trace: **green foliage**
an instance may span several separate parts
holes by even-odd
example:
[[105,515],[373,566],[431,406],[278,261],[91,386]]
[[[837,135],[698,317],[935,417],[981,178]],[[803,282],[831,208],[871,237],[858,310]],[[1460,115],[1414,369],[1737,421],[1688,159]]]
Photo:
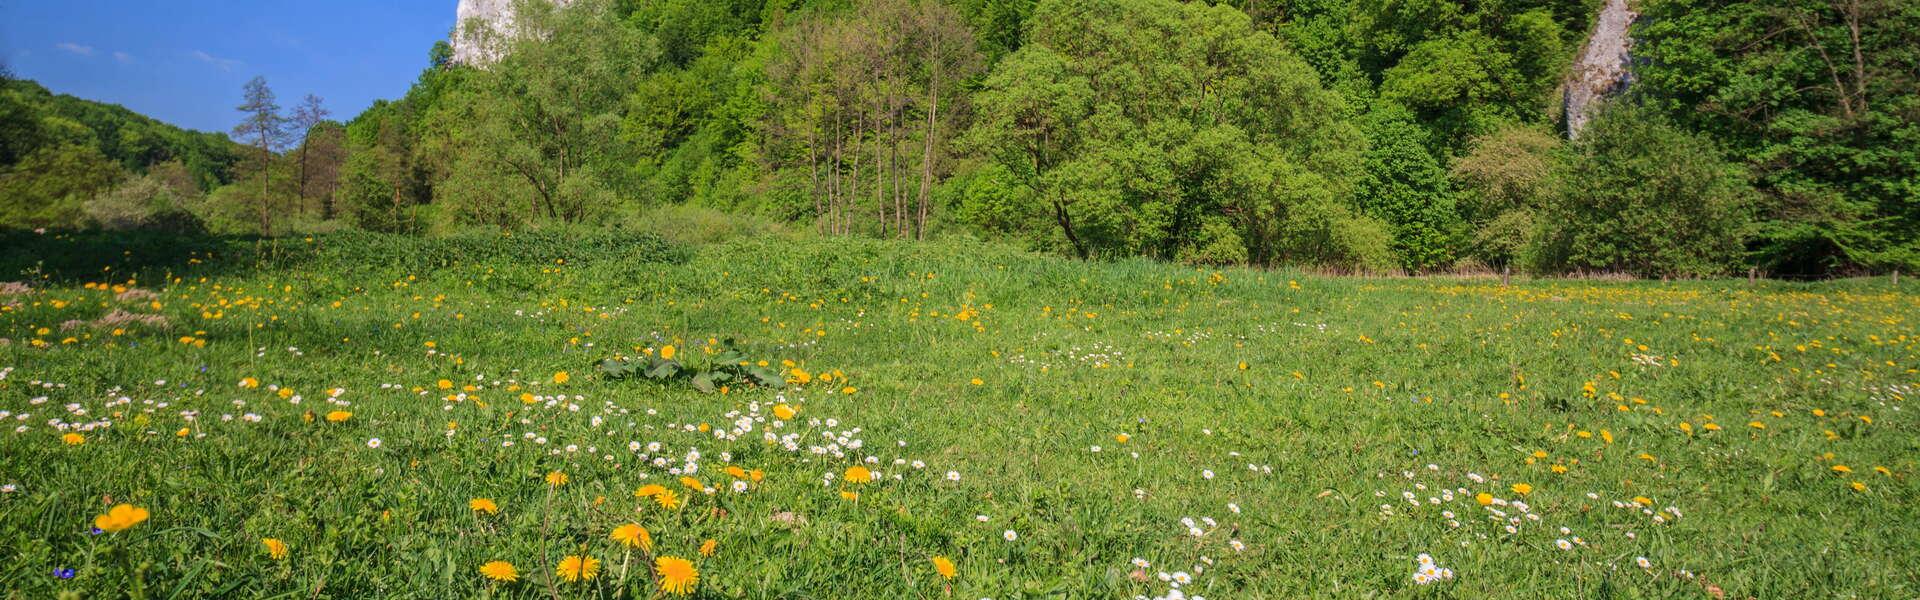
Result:
[[1537,125],[1510,124],[1473,140],[1466,154],[1455,159],[1451,169],[1452,180],[1460,187],[1460,208],[1468,226],[1472,228],[1470,250],[1474,257],[1492,266],[1505,266],[1520,260],[1525,252],[1535,244],[1536,216],[1553,203],[1560,186],[1559,171],[1566,159],[1564,140]]
[[1584,270],[1622,271],[1642,276],[1709,276],[1725,274],[1738,264],[1749,225],[1753,193],[1743,166],[1723,160],[1720,148],[1707,137],[1679,130],[1650,111],[1619,102],[1602,111],[1576,143],[1561,180],[1562,190],[1543,216],[1544,235],[1540,268],[1551,271]]
[[127,172],[140,173],[157,164],[174,160],[184,167],[196,187],[205,190],[231,180],[233,166],[240,158],[241,148],[220,134],[184,130],[141,115],[120,106],[89,101],[65,94],[54,94],[33,81],[0,78],[0,172],[5,172],[37,148],[64,145],[88,145]]
[[629,358],[607,358],[596,364],[596,369],[610,379],[640,378],[660,383],[684,382],[702,393],[716,393],[723,387],[744,386],[750,385],[778,389],[787,383],[779,370],[764,365],[767,361],[751,362],[732,337],[728,337],[696,354],[693,361],[683,360],[684,352],[670,358],[652,354]]
[[1920,180],[1920,71],[1920,8],[1911,2],[1872,0],[1827,3],[1798,0],[1663,0],[1647,3],[1634,52],[1646,63],[1636,71],[1634,94],[1688,128],[1713,134],[1752,170],[1762,195],[1756,247],[1763,267],[1788,275],[1803,275],[1868,268],[1920,268]]
[[84,204],[105,193],[123,177],[123,169],[92,145],[64,144],[36,148],[0,176],[0,223],[10,227],[33,228],[79,228],[89,226]]
[[1458,234],[1462,227],[1446,171],[1427,149],[1427,131],[1414,122],[1412,114],[1389,108],[1377,108],[1368,117],[1366,131],[1371,144],[1366,155],[1366,169],[1357,186],[1356,200],[1362,211],[1387,223],[1391,229],[1394,249],[1402,266],[1408,270],[1419,271],[1449,265],[1455,256]]

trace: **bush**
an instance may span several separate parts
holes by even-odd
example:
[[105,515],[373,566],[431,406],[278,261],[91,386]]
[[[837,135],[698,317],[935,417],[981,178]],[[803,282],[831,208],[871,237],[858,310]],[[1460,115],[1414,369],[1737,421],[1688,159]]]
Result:
[[1597,270],[1626,272],[1641,276],[1709,276],[1727,273],[1742,254],[1754,194],[1743,168],[1724,159],[1719,148],[1709,139],[1677,129],[1649,111],[1619,103],[1598,116],[1574,146],[1574,152],[1561,176],[1562,191],[1544,216],[1544,232],[1537,265],[1547,271]]

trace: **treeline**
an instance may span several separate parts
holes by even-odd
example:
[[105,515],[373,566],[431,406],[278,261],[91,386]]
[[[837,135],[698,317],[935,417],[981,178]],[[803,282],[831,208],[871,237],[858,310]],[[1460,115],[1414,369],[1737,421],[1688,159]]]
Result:
[[180,129],[120,107],[52,93],[35,82],[16,79],[0,70],[0,224],[24,228],[100,226],[114,228],[141,226],[194,227],[190,201],[229,181],[241,150],[224,136]]
[[[519,3],[510,32],[468,24],[457,35],[495,60],[459,65],[442,43],[409,93],[336,126],[300,127],[297,139],[255,146],[205,211],[215,230],[286,232],[332,227],[435,234],[477,227],[517,230],[555,223],[611,224],[647,220],[662,205],[692,206],[796,224],[824,234],[901,238],[969,234],[1082,257],[1148,256],[1200,264],[1307,265],[1333,269],[1430,271],[1477,267],[1537,272],[1616,271],[1651,276],[1715,275],[1756,269],[1792,277],[1920,268],[1920,4],[1890,0],[1647,0],[1638,4],[1633,84],[1570,142],[1561,110],[1564,80],[1601,0],[1378,0],[575,0],[563,8],[536,0]],[[323,170],[325,182],[310,188],[302,169]]]

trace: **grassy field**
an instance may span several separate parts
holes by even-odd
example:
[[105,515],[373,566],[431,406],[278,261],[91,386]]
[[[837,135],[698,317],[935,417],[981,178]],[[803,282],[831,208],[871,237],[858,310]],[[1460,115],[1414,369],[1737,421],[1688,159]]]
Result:
[[[977,244],[751,239],[688,248],[622,235],[421,241],[356,234],[272,243],[224,240],[202,246],[9,237],[0,312],[0,597],[290,598],[651,597],[912,598],[1397,597],[1768,598],[1920,596],[1920,422],[1904,404],[1920,381],[1920,297],[1881,280],[1821,283],[1517,281],[1341,278],[1131,262],[1086,264]],[[777,389],[731,381],[706,394],[685,379],[609,378],[596,365],[615,357],[701,370],[729,337],[745,361],[789,380]],[[517,581],[492,581],[481,570],[493,560],[511,564]]]

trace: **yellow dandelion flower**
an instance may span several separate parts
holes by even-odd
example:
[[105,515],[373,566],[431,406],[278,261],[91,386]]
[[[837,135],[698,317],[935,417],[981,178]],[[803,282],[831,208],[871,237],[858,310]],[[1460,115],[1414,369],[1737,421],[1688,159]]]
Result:
[[565,371],[560,371],[553,374],[552,381],[556,384],[564,384],[568,382],[571,377],[569,373]]
[[677,509],[683,504],[677,494],[670,490],[663,490],[653,496],[656,503],[661,507],[667,509]]
[[1114,436],[1115,441],[1120,444],[1124,444],[1129,442],[1131,438],[1128,434],[1121,433]]
[[339,423],[347,421],[352,417],[352,413],[347,411],[340,411],[336,410],[330,412],[325,415],[325,421],[332,423]]
[[73,432],[69,432],[61,436],[61,439],[64,444],[71,446],[76,446],[84,444],[86,440],[82,434]]
[[436,382],[436,387],[441,390],[448,390],[452,388],[454,384],[449,380],[445,379],[441,379]]
[[731,465],[724,469],[724,472],[735,479],[744,479],[748,477],[747,473],[742,467]]
[[637,498],[642,498],[654,496],[667,491],[665,487],[659,484],[648,484],[642,486],[635,490],[634,495]]
[[936,555],[930,559],[936,572],[945,579],[950,580],[954,578],[956,574],[956,568],[953,562],[945,556],[940,556]]
[[659,357],[663,360],[673,360],[677,353],[676,348],[672,345],[665,345],[658,351]]
[[548,485],[555,487],[563,486],[567,483],[569,479],[567,475],[560,471],[551,471],[545,476],[545,480]]
[[773,411],[776,417],[782,420],[792,420],[797,414],[797,409],[785,403],[774,405]]
[[1863,483],[1858,481],[1850,482],[1850,488],[1857,492],[1863,492],[1867,491],[1868,487]]
[[106,514],[98,515],[94,522],[95,527],[107,532],[117,532],[125,530],[147,520],[150,516],[148,510],[128,504],[119,504],[112,507]]
[[497,514],[499,508],[493,500],[486,498],[474,498],[469,500],[468,505],[471,511],[479,513],[493,514]]
[[839,494],[840,498],[847,501],[857,501],[859,497],[859,493],[851,491],[841,491]]
[[871,471],[865,467],[856,465],[846,469],[843,476],[848,482],[855,483],[868,483],[872,481],[873,477]]
[[1756,420],[1748,423],[1749,427],[1756,429],[1766,429],[1766,424],[1760,421]]
[[706,539],[701,545],[698,550],[700,555],[704,557],[712,557],[715,553],[717,549],[717,540],[713,539]]
[[1511,488],[1514,493],[1521,495],[1528,495],[1535,489],[1529,484],[1523,483],[1512,484]]
[[1491,505],[1494,498],[1490,493],[1483,492],[1475,495],[1475,500],[1478,505],[1483,506]]
[[636,523],[629,523],[615,528],[608,534],[610,539],[629,548],[637,548],[645,552],[650,552],[653,544],[650,533],[648,530]]
[[560,562],[556,569],[557,573],[562,580],[572,582],[591,580],[597,576],[601,562],[592,556],[568,555]]
[[1837,473],[1846,474],[1850,474],[1853,470],[1849,466],[1837,464],[1832,466],[1831,470]]
[[281,540],[274,538],[263,538],[261,541],[268,554],[271,559],[278,560],[284,559],[288,554],[288,546]]
[[692,562],[682,558],[667,556],[662,556],[655,560],[655,570],[660,579],[659,588],[664,592],[676,595],[686,595],[691,594],[698,582],[699,574]]
[[518,571],[510,562],[495,560],[486,563],[479,567],[479,572],[487,579],[498,582],[513,582],[518,580]]
[[706,488],[698,479],[688,476],[681,476],[678,481],[681,485],[691,490],[698,491],[702,491]]
[[976,377],[971,379],[970,382],[971,385],[978,386],[985,384],[982,379]]

